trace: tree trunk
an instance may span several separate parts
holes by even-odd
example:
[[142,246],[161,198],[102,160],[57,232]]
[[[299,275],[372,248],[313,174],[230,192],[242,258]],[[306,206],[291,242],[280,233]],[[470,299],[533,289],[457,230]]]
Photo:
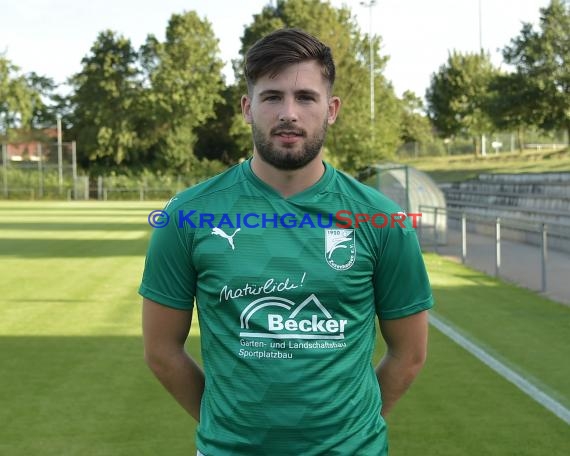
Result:
[[524,149],[523,145],[524,135],[523,131],[523,127],[519,127],[517,130],[517,137],[519,144],[519,151],[522,155]]

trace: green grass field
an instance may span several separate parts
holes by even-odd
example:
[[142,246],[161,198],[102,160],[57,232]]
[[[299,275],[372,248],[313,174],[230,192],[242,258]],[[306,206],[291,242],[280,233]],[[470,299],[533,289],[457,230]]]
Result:
[[[150,230],[146,220],[150,210],[162,207],[162,203],[116,202],[52,203],[0,202],[0,421],[0,455],[194,455],[194,423],[153,378],[144,363],[140,327],[140,299],[137,292]],[[391,456],[567,455],[570,427],[432,327],[430,335],[430,352],[426,367],[389,419]],[[549,301],[523,289],[508,285],[430,254],[427,262],[437,301],[435,313],[566,406],[570,408],[570,308]],[[188,342],[188,350],[199,359],[198,332],[194,327]],[[381,357],[381,343],[375,357]]]

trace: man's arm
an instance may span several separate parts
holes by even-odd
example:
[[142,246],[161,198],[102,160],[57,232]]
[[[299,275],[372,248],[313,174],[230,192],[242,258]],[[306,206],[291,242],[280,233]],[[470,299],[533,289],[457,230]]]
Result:
[[387,351],[384,357],[376,369],[376,374],[381,387],[382,399],[382,416],[386,417],[395,404],[403,395],[409,387],[425,363],[427,351],[428,327],[428,311],[423,311],[405,318],[390,320],[384,320],[380,322],[380,328],[387,345]]
[[145,361],[152,371],[162,384],[188,413],[198,421],[200,416],[200,405],[204,387],[204,373],[198,364],[185,353],[184,345],[190,329],[192,318],[192,311],[186,311],[178,310],[164,306],[144,297],[143,302],[143,332]]

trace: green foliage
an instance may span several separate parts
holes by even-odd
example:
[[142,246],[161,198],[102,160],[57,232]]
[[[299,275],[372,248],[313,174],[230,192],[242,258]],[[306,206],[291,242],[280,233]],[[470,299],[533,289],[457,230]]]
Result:
[[[400,143],[399,131],[400,121],[400,106],[392,87],[385,79],[382,74],[387,59],[379,56],[380,40],[377,36],[371,41],[375,55],[375,118],[373,123],[370,119],[370,69],[369,46],[368,37],[362,34],[348,8],[335,8],[329,4],[316,0],[278,0],[276,6],[266,6],[246,28],[242,37],[241,59],[234,62],[238,87],[245,93],[246,87],[241,69],[245,53],[252,44],[267,33],[285,27],[294,27],[301,28],[314,35],[331,47],[337,68],[337,78],[334,91],[341,99],[343,103],[337,123],[330,128],[326,148],[326,158],[348,172],[353,172],[369,164],[392,156]],[[240,132],[239,137],[245,139],[237,118],[234,122],[234,130]]]
[[[225,170],[227,167],[217,160],[201,160],[195,159],[192,164],[191,172],[182,174],[178,174],[170,171],[160,172],[151,171],[147,169],[141,172],[126,174],[113,172],[103,176],[103,186],[108,189],[112,190],[127,191],[134,192],[123,198],[119,194],[119,199],[131,199],[133,193],[137,193],[138,198],[138,190],[144,189],[146,194],[154,192],[159,192],[167,198],[184,189],[192,186],[211,177]],[[146,199],[150,199],[147,195]]]
[[31,134],[30,129],[54,126],[56,118],[54,109],[46,104],[47,100],[53,97],[55,85],[51,79],[32,73],[25,75],[20,74],[18,67],[13,64],[4,56],[0,54],[0,136],[8,140],[26,140]]
[[251,127],[245,121],[242,115],[241,111],[234,113],[231,119],[231,124],[229,134],[241,156],[244,158],[252,154],[252,136]]
[[[239,103],[234,103],[235,98],[239,98],[236,85],[225,88],[222,94],[223,99],[215,104],[215,115],[196,129],[197,140],[194,153],[198,158],[216,159],[228,164],[237,162],[241,158],[247,157],[251,150],[251,135],[249,127],[243,119],[239,110]],[[245,133],[245,142],[241,137]]]
[[[285,27],[300,27],[317,36],[332,48],[337,66],[335,93],[343,102],[337,123],[330,128],[325,146],[325,158],[346,171],[353,172],[373,162],[393,158],[395,152],[416,156],[473,150],[478,152],[480,135],[500,131],[517,132],[520,148],[524,143],[523,132],[536,127],[548,132],[564,129],[570,137],[570,2],[555,0],[540,10],[540,26],[535,30],[531,24],[523,24],[520,34],[503,50],[504,61],[515,68],[512,73],[501,73],[491,65],[489,55],[451,53],[446,63],[435,72],[426,96],[429,118],[424,117],[420,99],[408,92],[399,101],[383,73],[388,57],[380,54],[381,38],[368,36],[360,31],[348,7],[337,8],[321,0],[277,0],[266,5],[245,29],[241,41],[240,57],[233,61],[236,83],[226,87],[221,74],[222,63],[218,55],[218,43],[210,23],[193,12],[173,14],[168,22],[164,42],[151,35],[139,50],[134,49],[129,39],[111,31],[101,32],[82,62],[82,70],[69,80],[74,93],[69,97],[56,96],[54,81],[35,73],[24,74],[0,53],[0,140],[5,141],[47,140],[41,129],[55,126],[57,113],[63,116],[64,140],[77,140],[79,166],[95,174],[111,171],[141,173],[147,168],[159,172],[194,173],[203,166],[203,159],[232,164],[249,155],[252,149],[251,132],[241,115],[239,99],[247,90],[242,72],[244,54],[255,41],[270,32]],[[370,45],[374,56],[374,121],[370,115]],[[433,126],[446,140],[445,144],[433,137]]]
[[399,161],[413,158],[424,157],[432,157],[445,155],[448,153],[445,142],[439,138],[431,136],[427,142],[408,142],[402,145],[397,151],[397,158]]
[[148,73],[149,88],[145,91],[144,110],[154,121],[149,131],[150,143],[154,142],[156,147],[154,155],[160,169],[169,168],[188,171],[194,159],[193,153],[197,138],[196,129],[215,116],[215,108],[224,101],[221,95],[223,84],[221,73],[223,63],[218,57],[218,42],[208,21],[200,19],[195,12],[180,14],[174,14],[168,23],[165,43],[160,43],[151,35],[141,52],[144,65]]
[[422,100],[409,90],[403,93],[402,102],[401,138],[404,143],[416,142],[425,144],[431,142],[433,138],[431,124],[429,120],[424,114],[424,109]]
[[141,87],[137,65],[137,54],[133,48],[129,39],[122,37],[111,31],[100,32],[91,49],[91,53],[83,59],[81,72],[73,76],[70,81],[75,90],[71,97],[73,129],[72,133],[80,145],[78,156],[79,163],[86,168],[92,166],[110,168],[137,161],[136,147],[137,135],[135,120]]
[[26,124],[32,117],[31,95],[29,92],[25,79],[22,75],[17,74],[19,68],[4,57],[0,55],[0,116],[2,132],[5,136],[9,129]]
[[552,0],[548,7],[541,9],[540,30],[535,32],[531,24],[527,23],[523,25],[520,35],[511,41],[511,45],[504,49],[503,54],[506,62],[515,66],[519,84],[519,91],[524,100],[524,114],[526,122],[536,124],[546,130],[561,128],[565,129],[570,134],[570,4],[562,0]]
[[160,170],[169,169],[180,172],[189,172],[195,165],[194,147],[197,140],[196,130],[215,114],[216,103],[224,102],[220,94],[223,87],[221,73],[222,63],[217,56],[218,52],[217,41],[208,22],[199,18],[195,12],[171,15],[166,31],[166,39],[163,43],[150,35],[138,53],[132,46],[130,40],[110,31],[100,33],[89,54],[83,60],[83,70],[71,79],[75,91],[71,98],[71,112],[69,118],[73,125],[72,131],[80,145],[79,160],[82,166],[99,173],[103,170],[140,170],[150,167]]
[[464,55],[454,52],[434,76],[426,96],[431,119],[441,135],[447,137],[466,135],[476,138],[493,130],[516,131],[521,153],[524,143],[523,132],[534,126],[550,131],[557,129],[566,129],[570,138],[570,32],[570,4],[559,0],[552,0],[548,7],[541,9],[540,30],[536,32],[531,24],[524,24],[520,33],[503,51],[505,62],[516,67],[513,73],[500,73],[491,66],[488,56],[473,54]]
[[[492,123],[486,109],[489,96],[488,91],[491,80],[498,74],[498,70],[494,68],[488,55],[473,53],[462,54],[455,51],[449,55],[447,62],[432,76],[431,84],[426,94],[430,118],[440,134],[445,137],[460,135],[470,136],[476,139],[492,129]],[[478,154],[478,142],[475,153]]]
[[30,126],[35,129],[47,128],[55,126],[57,121],[58,106],[52,103],[58,99],[54,92],[57,87],[53,79],[31,72],[26,77],[28,85],[32,94],[32,116]]
[[[120,168],[116,170],[106,170],[100,169],[101,174],[97,174],[95,169],[90,176],[91,198],[97,198],[98,181],[99,177],[103,177],[103,189],[108,191],[108,199],[139,200],[141,189],[146,200],[157,199],[167,199],[181,190],[194,185],[226,170],[227,166],[217,160],[210,160],[193,158],[188,172],[178,173],[169,170],[159,171],[144,169],[125,170]],[[7,196],[0,189],[0,199],[38,199],[42,200],[57,199],[67,199],[69,192],[74,190],[74,183],[70,169],[64,168],[62,185],[60,188],[57,165],[31,166],[23,162],[9,165],[6,170],[7,188]]]
[[495,127],[500,130],[507,131],[517,131],[518,137],[519,149],[522,153],[524,141],[523,134],[524,130],[532,125],[536,125],[539,121],[536,110],[532,106],[532,100],[540,99],[540,94],[536,89],[534,82],[520,73],[512,73],[510,74],[501,74],[497,76],[490,82],[489,89],[489,96],[486,109],[491,118]]

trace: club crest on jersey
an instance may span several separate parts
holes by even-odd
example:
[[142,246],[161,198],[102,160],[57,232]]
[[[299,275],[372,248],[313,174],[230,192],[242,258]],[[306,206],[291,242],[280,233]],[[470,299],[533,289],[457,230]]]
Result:
[[325,258],[329,266],[336,270],[346,270],[352,267],[355,261],[356,256],[355,229],[325,229]]

